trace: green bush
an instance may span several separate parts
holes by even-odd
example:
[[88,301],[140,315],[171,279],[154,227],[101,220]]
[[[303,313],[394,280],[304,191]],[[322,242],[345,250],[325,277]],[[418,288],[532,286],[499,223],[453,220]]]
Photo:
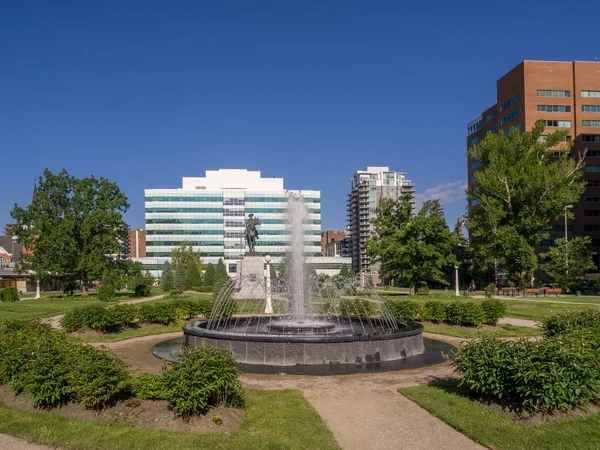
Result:
[[427,282],[423,281],[420,281],[417,285],[417,292],[416,290],[417,295],[429,295],[430,293],[430,291],[428,287]]
[[372,317],[375,313],[375,308],[373,302],[367,300],[357,299],[342,299],[339,304],[340,314],[346,317]]
[[113,286],[107,285],[101,285],[98,290],[98,294],[97,296],[98,300],[105,302],[108,301],[114,300],[116,295],[115,291]]
[[126,365],[119,357],[107,350],[89,345],[74,345],[69,352],[69,384],[72,388],[74,397],[78,400],[87,408],[103,408],[107,403],[128,386],[129,375],[126,370]]
[[19,294],[16,288],[14,287],[7,287],[9,288],[0,289],[0,301],[11,302],[15,302],[20,301]]
[[452,364],[461,375],[461,382],[476,394],[500,401],[515,401],[527,410],[549,412],[556,409],[565,410],[600,400],[600,371],[596,352],[576,341],[563,341],[556,337],[535,342],[529,342],[525,339],[515,342],[503,342],[493,337],[484,339],[466,344],[457,354]]
[[441,323],[446,321],[447,317],[447,304],[443,302],[439,301],[427,301],[419,313],[419,319],[433,322],[437,323]]
[[485,323],[486,319],[485,311],[479,303],[457,301],[450,303],[447,307],[447,323],[454,325],[473,326],[480,327]]
[[183,291],[180,289],[171,289],[169,293],[169,296],[173,298],[176,298],[183,294]]
[[211,285],[209,286],[199,286],[194,289],[196,292],[203,293],[211,293],[214,291],[214,287]]
[[600,335],[600,311],[589,309],[584,310],[570,311],[558,314],[553,314],[545,319],[541,323],[541,328],[546,336],[550,337],[555,336],[563,336],[578,330],[594,330]]
[[148,323],[154,323],[164,325],[168,325],[175,322],[177,318],[175,309],[171,303],[159,303],[155,304],[142,304],[139,309],[138,313],[138,317],[141,322]]
[[109,313],[112,315],[111,319],[113,323],[113,327],[129,327],[133,326],[136,322],[138,307],[132,304],[120,304],[108,308]]
[[164,400],[166,399],[163,376],[149,373],[145,373],[134,379],[132,387],[132,392],[136,398],[143,400]]
[[417,302],[409,300],[400,300],[398,301],[386,301],[387,306],[393,317],[397,320],[409,321],[413,321],[417,319],[419,315],[420,310],[420,306]]
[[491,325],[496,325],[499,319],[505,316],[507,310],[507,306],[503,301],[496,299],[486,299],[481,302],[481,305],[484,311],[485,315],[485,323]]
[[488,298],[493,298],[496,294],[496,285],[493,283],[489,283],[484,290],[485,297]]
[[101,305],[91,305],[74,309],[67,311],[61,321],[61,326],[68,332],[74,332],[86,327],[97,331],[104,332],[109,330],[134,325],[137,313],[137,307],[133,305],[124,304],[122,305],[109,306]]
[[192,348],[183,348],[181,363],[173,364],[170,370],[163,372],[164,388],[165,397],[170,403],[174,411],[179,415],[188,418],[193,415],[206,413],[209,407],[224,404],[235,407],[243,407],[244,399],[242,385],[238,378],[240,373],[235,360],[227,350],[196,346]]

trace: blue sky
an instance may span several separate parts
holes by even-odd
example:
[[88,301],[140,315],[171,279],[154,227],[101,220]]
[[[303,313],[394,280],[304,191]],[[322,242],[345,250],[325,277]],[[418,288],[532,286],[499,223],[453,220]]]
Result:
[[353,172],[368,165],[386,165],[394,170],[407,172],[421,199],[441,196],[449,222],[465,212],[462,187],[466,182],[465,142],[466,124],[495,101],[495,81],[523,59],[562,60],[592,60],[600,55],[598,24],[599,1],[560,2],[554,1],[453,2],[347,1],[224,1],[220,2],[148,1],[0,2],[0,165],[3,185],[0,191],[0,225],[12,222],[9,213],[14,203],[29,203],[34,180],[46,166],[55,171],[65,168],[75,176],[98,175],[117,181],[133,205],[125,218],[134,227],[143,227],[143,188],[180,188],[182,176],[201,176],[206,169],[243,168],[262,171],[264,176],[284,177],[286,188],[322,190],[323,229],[345,227],[345,198]]

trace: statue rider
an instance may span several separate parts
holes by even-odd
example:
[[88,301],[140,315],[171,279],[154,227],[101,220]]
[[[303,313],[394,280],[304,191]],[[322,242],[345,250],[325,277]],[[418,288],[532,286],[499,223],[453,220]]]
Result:
[[254,252],[255,245],[255,241],[259,239],[257,227],[258,227],[262,224],[258,218],[254,218],[254,214],[249,214],[248,219],[246,222],[245,235],[249,248],[249,252]]

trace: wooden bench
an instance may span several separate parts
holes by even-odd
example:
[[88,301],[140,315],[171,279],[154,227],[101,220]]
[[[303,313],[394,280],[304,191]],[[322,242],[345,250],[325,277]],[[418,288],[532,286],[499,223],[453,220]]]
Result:
[[503,287],[501,288],[500,289],[500,293],[504,295],[508,295],[515,296],[517,292],[517,289],[514,287]]
[[550,295],[556,295],[557,297],[562,293],[562,289],[560,288],[546,288],[544,294],[545,296]]
[[523,296],[531,295],[535,295],[537,297],[540,293],[541,289],[537,288],[526,288],[522,290]]

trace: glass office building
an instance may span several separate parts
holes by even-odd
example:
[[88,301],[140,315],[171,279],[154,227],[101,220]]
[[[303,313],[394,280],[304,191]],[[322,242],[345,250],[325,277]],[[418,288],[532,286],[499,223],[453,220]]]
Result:
[[222,258],[230,275],[234,276],[238,261],[242,259],[246,248],[244,236],[245,221],[250,213],[261,221],[256,251],[263,255],[271,255],[276,265],[289,249],[289,234],[286,218],[288,195],[303,196],[308,210],[304,241],[306,256],[320,256],[321,216],[320,192],[309,190],[284,190],[282,178],[262,178],[259,171],[223,169],[215,171],[207,171],[205,177],[184,177],[181,189],[145,189],[146,259],[154,259],[159,264],[167,260],[173,249],[183,244],[193,246],[194,250],[200,252],[204,261],[215,263]]

